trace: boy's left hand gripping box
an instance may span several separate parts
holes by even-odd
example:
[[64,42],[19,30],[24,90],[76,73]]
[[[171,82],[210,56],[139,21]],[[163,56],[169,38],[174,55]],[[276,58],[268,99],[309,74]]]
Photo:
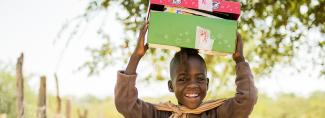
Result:
[[234,53],[236,45],[237,20],[232,20],[217,18],[206,17],[202,16],[182,14],[163,12],[149,11],[149,27],[148,31],[147,42],[150,47],[155,47],[171,49],[172,48],[181,48],[179,47],[198,49],[202,52],[209,54],[225,54]]

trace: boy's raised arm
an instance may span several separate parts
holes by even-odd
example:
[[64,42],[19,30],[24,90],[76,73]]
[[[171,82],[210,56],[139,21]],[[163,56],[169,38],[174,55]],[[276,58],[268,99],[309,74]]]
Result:
[[140,60],[145,54],[148,48],[148,47],[149,46],[144,44],[145,35],[147,31],[148,27],[148,22],[146,22],[142,27],[139,35],[137,45],[135,49],[130,58],[129,62],[125,71],[125,74],[129,75],[136,74],[136,70],[138,65],[138,63]]
[[145,53],[148,48],[148,46],[144,44],[144,38],[148,27],[148,23],[145,23],[142,28],[139,36],[137,45],[131,57],[127,66],[126,70],[117,72],[117,80],[115,88],[115,105],[118,111],[126,118],[147,118],[151,117],[154,111],[153,105],[150,104],[138,99],[138,92],[136,86],[135,88],[136,79],[136,75],[137,77],[136,71],[138,64],[140,60],[145,54]]
[[254,84],[253,76],[248,63],[244,61],[246,60],[245,59],[243,55],[243,43],[239,33],[238,35],[237,33],[237,42],[236,51],[233,55],[233,59],[236,63],[236,78],[235,82],[237,87],[236,89],[236,93],[234,97],[228,100],[221,106],[220,107],[217,112],[220,117],[243,118],[248,118],[248,117],[252,110],[257,100],[257,90]]

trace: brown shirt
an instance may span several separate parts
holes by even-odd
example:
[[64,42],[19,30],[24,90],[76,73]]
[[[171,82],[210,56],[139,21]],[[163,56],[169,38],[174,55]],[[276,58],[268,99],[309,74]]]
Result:
[[[251,112],[257,100],[257,90],[254,84],[253,76],[250,69],[249,65],[245,62],[241,62],[236,65],[236,73],[237,77],[235,82],[237,87],[235,96],[225,101],[222,105],[218,107],[198,115],[190,114],[186,117],[191,118],[247,118]],[[123,71],[119,71],[117,74],[117,80],[115,88],[115,104],[118,111],[126,118],[168,118],[172,114],[171,112],[161,111],[156,110],[153,104],[143,101],[138,98],[138,92],[135,86],[136,80],[137,75],[129,75],[123,74]]]

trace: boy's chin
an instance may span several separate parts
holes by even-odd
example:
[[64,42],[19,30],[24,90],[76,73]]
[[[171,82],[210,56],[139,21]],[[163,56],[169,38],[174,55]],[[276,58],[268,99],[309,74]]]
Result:
[[182,104],[188,108],[190,109],[194,109],[199,107],[202,102],[202,100],[200,96],[193,98],[189,98],[185,96],[181,101],[184,102]]
[[187,104],[183,105],[190,109],[194,109],[199,107],[200,103],[195,103],[197,104]]

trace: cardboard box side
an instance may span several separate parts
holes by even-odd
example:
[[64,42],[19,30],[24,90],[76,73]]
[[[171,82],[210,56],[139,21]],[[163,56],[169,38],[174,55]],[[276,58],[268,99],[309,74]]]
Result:
[[[212,2],[212,11],[215,12],[225,13],[230,15],[236,18],[237,20],[240,15],[241,11],[241,6],[240,2],[235,2],[220,0],[211,0]],[[195,9],[201,10],[205,10],[206,11],[205,9],[201,9],[199,8],[199,4],[200,0],[150,0],[150,4],[154,4],[163,5],[171,7],[181,7]],[[202,0],[201,2],[203,2]]]
[[213,19],[199,16],[183,15],[169,13],[159,12],[151,12],[149,29],[148,34],[148,44],[154,44],[167,45],[179,47],[195,48],[197,30],[198,26],[211,32],[211,38],[214,42],[212,47],[212,51],[216,51],[224,53],[233,53],[235,48],[237,22],[232,20],[218,19]]

